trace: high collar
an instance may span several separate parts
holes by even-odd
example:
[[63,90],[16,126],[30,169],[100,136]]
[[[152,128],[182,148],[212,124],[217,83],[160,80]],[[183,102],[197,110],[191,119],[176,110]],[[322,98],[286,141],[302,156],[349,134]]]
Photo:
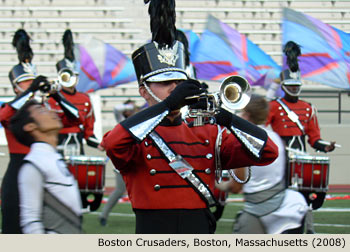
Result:
[[167,118],[164,118],[162,122],[159,124],[162,126],[177,126],[181,125],[182,121],[181,115],[179,115],[179,116],[175,118],[172,122]]
[[61,91],[66,94],[71,95],[72,95],[76,94],[77,90],[75,88],[72,94],[71,92],[70,92],[62,88]]
[[293,103],[297,103],[299,98],[298,96],[291,96],[287,94],[285,94],[284,99],[288,102]]

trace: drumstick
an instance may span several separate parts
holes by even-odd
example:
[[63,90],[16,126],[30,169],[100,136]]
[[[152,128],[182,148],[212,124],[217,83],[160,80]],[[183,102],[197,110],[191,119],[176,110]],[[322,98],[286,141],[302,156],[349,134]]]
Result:
[[[329,145],[331,145],[331,143],[323,140],[319,140],[318,142],[322,144]],[[341,145],[337,144],[336,144],[333,146],[340,148],[341,148]]]

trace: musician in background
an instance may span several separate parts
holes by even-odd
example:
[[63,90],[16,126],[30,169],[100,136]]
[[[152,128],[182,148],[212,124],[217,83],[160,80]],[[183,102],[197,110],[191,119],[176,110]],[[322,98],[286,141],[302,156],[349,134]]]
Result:
[[[64,120],[64,126],[59,135],[59,149],[66,155],[84,155],[83,141],[81,140],[85,139],[87,144],[92,147],[99,148],[99,141],[95,136],[93,131],[95,119],[92,105],[88,95],[77,91],[75,87],[78,82],[79,72],[75,61],[74,50],[74,45],[72,33],[70,30],[66,30],[62,39],[65,50],[64,59],[57,62],[56,67],[62,88],[60,92],[64,97],[78,108],[80,117],[80,121],[72,120]],[[57,105],[56,101],[51,99],[49,103],[52,109],[56,110],[61,119],[66,117],[62,110]]]
[[[243,210],[237,215],[233,232],[243,234],[269,234],[292,233],[303,233],[303,220],[308,208],[307,204],[304,198],[300,193],[290,189],[286,189],[284,180],[285,170],[285,146],[278,134],[266,128],[264,125],[269,112],[269,104],[262,96],[252,95],[251,99],[247,106],[243,108],[241,117],[253,123],[266,130],[269,136],[278,147],[279,154],[277,159],[272,163],[263,167],[251,166],[251,176],[249,181],[243,185],[233,181],[226,185],[226,190],[230,189],[231,192],[238,193],[243,189],[245,203]],[[239,180],[244,180],[243,175],[245,173],[243,169],[236,169],[242,173],[238,175]],[[224,182],[221,188],[226,184]]]
[[50,94],[67,116],[77,120],[79,116],[77,109],[70,103],[61,96],[51,89],[50,85],[46,77],[42,76],[37,76],[35,65],[31,62],[34,55],[30,45],[30,38],[24,29],[20,29],[15,32],[13,39],[12,44],[16,49],[18,55],[19,63],[12,68],[9,73],[9,77],[16,97],[11,101],[7,103],[3,103],[0,110],[0,121],[4,128],[8,145],[10,160],[1,185],[1,200],[2,222],[2,233],[21,233],[19,222],[18,193],[17,182],[17,177],[19,168],[25,155],[29,152],[29,148],[16,140],[9,128],[9,122],[18,109],[22,107],[28,99],[32,99],[36,93],[44,94]]
[[[266,125],[271,125],[272,129],[281,136],[288,148],[296,149],[302,152],[306,152],[306,135],[308,138],[308,143],[316,150],[324,152],[332,152],[335,148],[335,142],[333,141],[327,144],[321,139],[316,108],[311,104],[299,99],[299,95],[301,91],[302,82],[301,82],[299,66],[297,57],[301,55],[300,46],[290,40],[284,47],[284,52],[287,57],[287,64],[289,68],[280,73],[280,77],[282,89],[285,93],[284,97],[276,99],[270,102],[270,110]],[[308,203],[312,205],[312,209],[317,209],[322,206],[326,193],[324,192],[317,192],[314,198],[315,192],[311,191],[301,191]],[[306,224],[307,232],[312,233],[314,232],[313,225]],[[307,219],[309,220],[310,214],[309,214]]]
[[61,233],[81,233],[82,223],[82,217],[81,202],[77,183],[72,175],[68,170],[60,154],[58,154],[56,149],[58,138],[58,132],[62,127],[62,123],[57,114],[36,101],[32,99],[24,104],[11,119],[10,124],[10,128],[17,140],[30,148],[30,152],[24,157],[24,161],[20,167],[18,174],[18,188],[19,194],[20,224],[22,232],[28,234]]
[[[59,93],[75,106],[76,106],[79,111],[79,120],[72,120],[66,116],[60,108],[55,100],[51,99],[48,101],[51,108],[57,112],[63,123],[63,127],[60,132],[59,137],[58,150],[65,156],[75,156],[84,155],[83,140],[85,138],[87,145],[97,148],[103,152],[103,148],[99,145],[100,142],[94,134],[94,125],[95,119],[92,104],[88,95],[77,91],[75,86],[78,82],[79,74],[75,60],[74,51],[74,45],[72,33],[68,28],[65,32],[62,38],[64,49],[64,59],[57,62],[56,67],[62,88]],[[95,199],[90,203],[87,198],[89,194],[82,192],[81,196],[83,203],[83,207],[85,208],[90,205],[100,202],[102,198],[102,194],[95,194]]]

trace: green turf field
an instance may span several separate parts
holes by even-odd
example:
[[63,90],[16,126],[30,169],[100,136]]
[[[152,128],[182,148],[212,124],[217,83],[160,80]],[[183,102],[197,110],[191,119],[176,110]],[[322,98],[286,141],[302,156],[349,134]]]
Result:
[[[350,234],[350,200],[326,200],[320,210],[314,212],[315,233],[342,234]],[[84,214],[84,222],[83,229],[84,233],[94,234],[101,233],[107,234],[111,233],[120,234],[131,234],[135,233],[135,218],[129,203],[119,203],[114,208],[108,220],[107,226],[100,226],[98,218],[101,208],[98,211]],[[228,203],[222,217],[218,223],[216,233],[219,234],[227,234],[231,233],[234,219],[236,214],[243,206],[243,202],[236,202],[232,203]],[[346,194],[332,194],[332,196],[342,196]],[[230,196],[233,197],[243,197],[240,195]]]
[[[106,226],[101,226],[98,217],[103,206],[103,203],[101,206],[96,212],[84,213],[83,226],[83,232],[87,234],[131,234],[135,233],[135,218],[130,203],[118,203],[113,209],[110,215]],[[314,212],[315,233],[330,234],[350,234],[350,200],[326,200],[320,210]],[[243,202],[233,202],[226,205],[222,218],[218,221],[216,233],[219,234],[230,234],[236,214],[243,206]],[[241,198],[241,195],[232,195],[231,198]],[[332,194],[332,196],[343,196],[346,194]]]

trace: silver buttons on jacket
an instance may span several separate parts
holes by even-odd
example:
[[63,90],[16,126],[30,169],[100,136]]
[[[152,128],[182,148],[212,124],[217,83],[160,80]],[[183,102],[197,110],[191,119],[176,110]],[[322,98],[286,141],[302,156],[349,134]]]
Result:
[[158,184],[154,185],[154,189],[155,191],[159,191],[160,190],[160,186],[161,185]]
[[207,138],[205,141],[205,145],[209,145],[209,140]]
[[154,169],[151,169],[150,171],[150,175],[154,175],[158,172]]
[[153,158],[152,157],[151,154],[147,154],[146,158],[149,160]]
[[205,171],[206,174],[210,174],[211,173],[211,169],[210,168],[206,168]]
[[208,153],[206,156],[207,159],[209,160],[214,156],[210,153]]
[[146,140],[144,143],[147,148],[149,145],[149,144]]

